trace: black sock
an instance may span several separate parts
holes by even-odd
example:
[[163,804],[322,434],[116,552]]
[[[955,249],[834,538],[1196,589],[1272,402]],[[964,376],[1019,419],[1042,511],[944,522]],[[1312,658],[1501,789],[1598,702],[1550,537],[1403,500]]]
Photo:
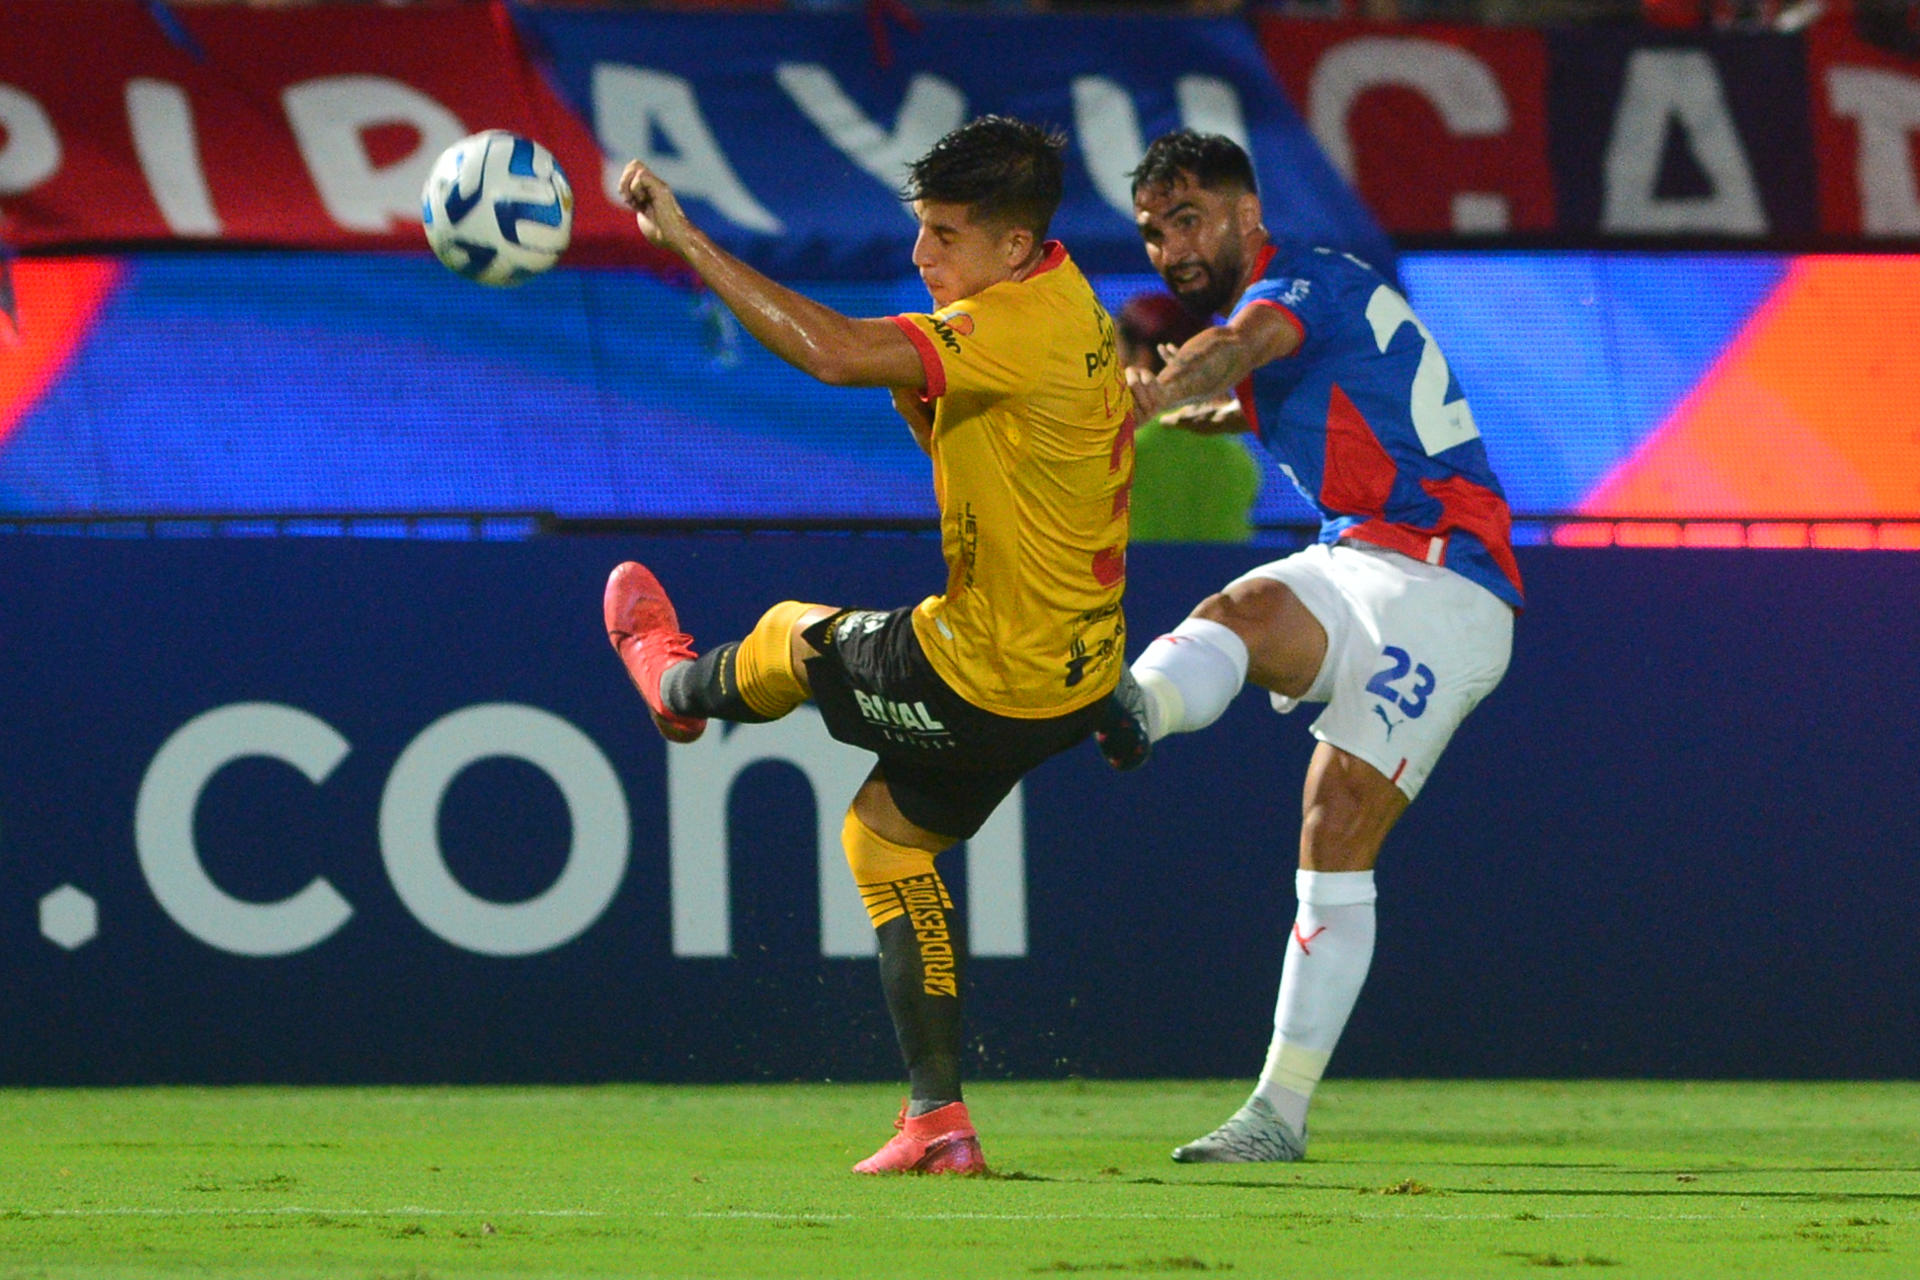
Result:
[[683,663],[669,669],[661,679],[661,696],[668,710],[683,716],[721,719],[741,723],[766,723],[773,719],[754,710],[739,695],[735,661],[740,642],[729,642],[706,652],[690,663]]
[[[876,930],[880,952],[880,972],[884,992],[909,1077],[909,1097],[914,1102],[960,1101],[961,1003],[959,993],[961,938],[949,915],[939,911],[931,921],[923,916],[917,929],[912,912],[889,921]],[[923,938],[928,933],[944,937]]]

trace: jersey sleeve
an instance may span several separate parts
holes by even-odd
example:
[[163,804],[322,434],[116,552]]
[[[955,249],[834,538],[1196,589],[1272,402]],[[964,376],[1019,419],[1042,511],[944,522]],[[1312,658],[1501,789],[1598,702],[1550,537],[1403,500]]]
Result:
[[1253,306],[1269,307],[1278,312],[1294,326],[1301,345],[1305,344],[1311,330],[1309,320],[1316,301],[1312,281],[1304,277],[1281,276],[1259,280],[1250,285],[1234,308],[1229,320]]
[[926,375],[925,394],[932,399],[956,392],[995,398],[1029,390],[1036,366],[1033,327],[1022,322],[1021,309],[988,292],[955,303],[932,313],[909,313],[890,317],[917,349]]

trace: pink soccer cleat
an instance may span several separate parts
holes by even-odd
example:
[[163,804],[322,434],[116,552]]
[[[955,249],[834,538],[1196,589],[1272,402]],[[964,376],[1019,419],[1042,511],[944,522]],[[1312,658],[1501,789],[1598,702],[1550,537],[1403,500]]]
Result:
[[907,1173],[942,1173],[968,1176],[985,1175],[988,1171],[976,1132],[971,1125],[964,1102],[954,1102],[920,1116],[907,1116],[905,1105],[895,1122],[896,1134],[879,1151],[854,1166],[854,1171],[866,1174]]
[[706,728],[707,720],[679,715],[666,708],[661,693],[661,678],[670,666],[696,658],[690,636],[680,631],[677,614],[656,577],[643,565],[631,561],[620,564],[609,577],[603,598],[604,620],[608,636],[633,682],[647,704],[658,731],[671,742],[687,743],[698,739]]

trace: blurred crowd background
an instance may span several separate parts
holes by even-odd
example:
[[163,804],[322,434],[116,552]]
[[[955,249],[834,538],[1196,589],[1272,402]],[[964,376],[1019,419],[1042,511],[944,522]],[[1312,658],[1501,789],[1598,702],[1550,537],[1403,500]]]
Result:
[[[1868,38],[1920,52],[1920,0],[912,0],[910,7],[905,0],[521,0],[539,6],[729,10],[954,10],[1116,12],[1176,11],[1188,14],[1228,14],[1256,11],[1291,17],[1407,22],[1436,21],[1496,25],[1551,25],[1605,23],[1637,23],[1675,29],[1766,30],[1798,31],[1827,14],[1851,14]],[[355,0],[173,0],[177,3],[245,3],[262,8]],[[373,0],[389,4],[485,2],[481,0]]]

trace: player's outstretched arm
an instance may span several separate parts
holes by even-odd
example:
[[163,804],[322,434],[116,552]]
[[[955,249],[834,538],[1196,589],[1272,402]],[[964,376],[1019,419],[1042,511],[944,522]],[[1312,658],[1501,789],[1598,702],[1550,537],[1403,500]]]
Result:
[[640,230],[650,242],[683,258],[753,336],[782,359],[823,382],[844,386],[881,386],[915,390],[925,387],[924,365],[912,343],[890,320],[851,318],[778,284],[720,248],[685,215],[670,187],[640,161],[628,162],[618,190],[634,213]]
[[1128,370],[1136,405],[1142,414],[1150,416],[1179,405],[1214,399],[1238,384],[1260,365],[1291,355],[1300,345],[1300,332],[1290,315],[1268,305],[1247,305],[1227,323],[1206,328],[1179,348],[1156,377],[1137,370]]

